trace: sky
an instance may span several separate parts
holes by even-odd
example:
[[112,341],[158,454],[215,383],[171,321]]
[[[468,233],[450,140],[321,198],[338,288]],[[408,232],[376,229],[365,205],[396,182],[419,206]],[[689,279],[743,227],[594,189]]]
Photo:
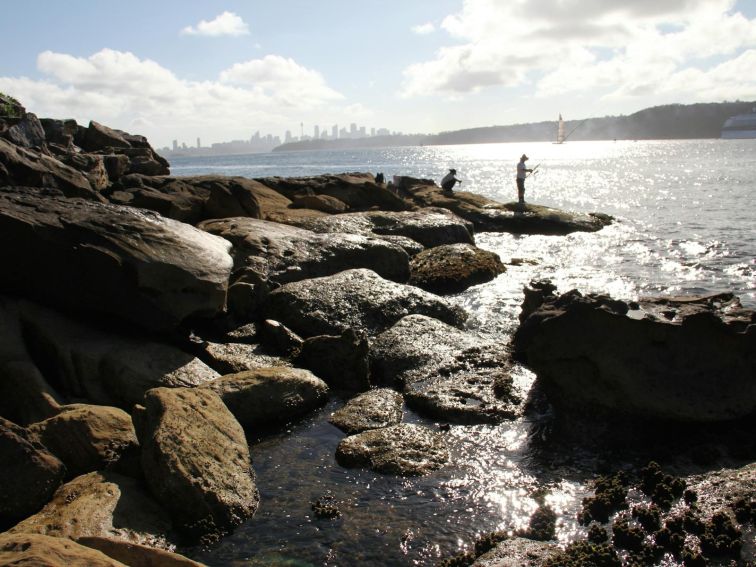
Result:
[[756,100],[756,0],[149,0],[0,0],[0,91],[13,96],[39,117],[72,118],[85,125],[91,120],[135,134],[146,135],[154,147],[169,146],[174,139],[193,145],[249,138],[254,132],[283,136],[285,132],[312,134],[314,128],[348,127],[350,123],[406,133],[435,133],[466,128],[555,120],[560,112],[566,120],[628,114],[659,104]]

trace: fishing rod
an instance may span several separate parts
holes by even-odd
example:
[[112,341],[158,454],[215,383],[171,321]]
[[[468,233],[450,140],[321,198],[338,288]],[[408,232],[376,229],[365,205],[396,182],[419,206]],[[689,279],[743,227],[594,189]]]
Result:
[[562,142],[566,141],[567,138],[574,133],[574,131],[587,121],[591,119],[590,118],[586,118],[579,123],[563,138]]

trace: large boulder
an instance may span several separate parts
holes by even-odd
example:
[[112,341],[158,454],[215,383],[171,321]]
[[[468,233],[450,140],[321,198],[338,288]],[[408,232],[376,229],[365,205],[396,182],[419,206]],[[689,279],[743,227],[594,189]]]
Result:
[[142,449],[142,466],[146,480],[152,492],[171,514],[175,525],[189,536],[211,541],[226,533],[253,515],[257,509],[259,497],[254,478],[247,441],[243,429],[217,394],[209,389],[158,388],[146,392],[144,409],[136,414],[135,424]]
[[165,511],[152,500],[136,480],[111,472],[93,472],[78,477],[60,487],[51,500],[42,510],[13,527],[11,533],[30,533],[74,539],[87,536],[110,537],[130,542],[168,549],[173,549],[172,528]]
[[34,148],[40,151],[45,143],[45,132],[39,119],[32,113],[25,113],[20,120],[2,133],[2,137],[16,145],[26,148]]
[[594,232],[613,222],[610,216],[597,213],[583,213],[569,212],[533,204],[501,203],[473,193],[465,192],[454,192],[453,196],[444,194],[441,189],[433,184],[415,183],[405,187],[408,198],[418,205],[426,207],[439,207],[448,209],[474,225],[476,232],[505,232],[519,234],[565,235],[576,231]]
[[373,211],[350,213],[311,218],[292,220],[291,223],[315,232],[326,233],[346,233],[380,237],[403,246],[410,253],[417,251],[417,246],[429,248],[442,245],[459,243],[474,244],[473,224],[442,208],[425,208],[418,211],[403,211],[399,212],[381,211]]
[[500,344],[482,339],[435,319],[421,315],[409,315],[375,338],[371,344],[371,378],[374,383],[401,388],[408,406],[432,418],[461,423],[497,423],[520,416],[522,412],[522,394],[516,386],[512,377],[513,367],[508,350]]
[[0,564],[5,565],[59,567],[128,567],[127,565],[95,549],[77,543],[68,539],[35,534],[21,533],[5,533],[0,535]]
[[202,386],[217,393],[234,416],[245,427],[261,426],[265,427],[287,423],[308,413],[326,402],[328,395],[328,387],[325,382],[307,370],[282,366],[277,366],[246,371],[221,377]]
[[360,394],[349,400],[343,407],[331,414],[328,421],[349,435],[373,429],[377,429],[400,424],[403,414],[403,400],[401,394],[389,388],[376,388]]
[[403,423],[387,427],[369,430],[345,438],[337,445],[336,459],[343,467],[366,467],[381,473],[409,476],[418,476],[428,474],[443,467],[448,461],[449,455],[443,436],[421,425]]
[[303,343],[296,358],[296,363],[309,369],[333,387],[348,390],[364,391],[370,387],[369,365],[368,356],[369,352],[368,339],[363,333],[356,333],[352,328],[347,328],[339,336],[321,335],[307,338]]
[[55,189],[70,197],[80,197],[95,201],[102,200],[101,196],[95,191],[86,175],[74,168],[63,163],[55,158],[38,151],[18,146],[7,140],[0,137],[0,187],[7,186],[32,187]]
[[46,447],[66,465],[69,479],[88,472],[106,469],[124,470],[135,469],[127,461],[136,462],[139,448],[131,418],[125,411],[112,407],[82,404],[62,406],[60,413],[43,421],[28,426],[29,436]]
[[100,326],[92,326],[80,323],[53,311],[27,301],[20,301],[19,316],[25,342],[59,389],[74,398],[85,398],[97,404],[116,406],[128,410],[136,403],[140,403],[146,390],[157,387],[193,387],[218,377],[220,375],[196,357],[173,346],[124,334],[118,334]]
[[370,335],[380,333],[407,314],[418,313],[437,318],[451,325],[461,326],[467,316],[462,310],[429,293],[408,285],[391,282],[366,269],[354,269],[330,276],[286,284],[271,293],[266,304],[266,316],[281,322],[303,337],[310,337],[318,335],[339,335],[348,328]]
[[574,290],[561,295],[539,293],[544,301],[522,322],[515,335],[513,344],[518,356],[532,368],[552,404],[569,413],[584,413],[586,408],[619,417],[690,422],[713,422],[749,417],[756,414],[756,324],[756,313],[742,308],[732,293],[702,297],[646,299],[632,305],[600,295],[583,295]]
[[491,281],[506,270],[498,254],[478,248],[469,244],[453,244],[439,246],[422,251],[412,258],[410,283],[428,291],[439,294],[450,294],[459,293],[472,286]]
[[46,504],[63,480],[65,473],[65,467],[62,462],[37,441],[23,428],[0,417],[0,530],[36,512]]
[[0,264],[15,268],[0,271],[0,289],[25,293],[75,311],[86,311],[118,316],[146,328],[162,331],[173,329],[189,316],[211,316],[223,309],[232,262],[227,241],[185,224],[164,218],[152,212],[76,199],[69,199],[46,195],[38,191],[4,188],[0,193],[0,235],[4,244],[0,247]]
[[238,218],[205,221],[198,227],[233,243],[232,253],[236,267],[259,266],[260,278],[265,278],[277,284],[282,284],[309,278],[327,276],[352,268],[369,268],[388,280],[406,282],[409,277],[409,260],[406,252],[398,246],[379,239],[353,234],[321,234],[295,227],[258,219]]
[[362,211],[376,208],[381,210],[396,211],[407,210],[411,208],[406,202],[390,191],[385,186],[376,183],[373,175],[369,173],[343,173],[343,174],[293,178],[270,177],[256,180],[291,199],[306,195],[324,195],[336,198],[347,205],[353,211]]
[[277,356],[271,355],[259,344],[250,344],[234,342],[223,343],[205,342],[201,356],[205,363],[221,375],[231,374],[268,367],[292,366],[288,360]]

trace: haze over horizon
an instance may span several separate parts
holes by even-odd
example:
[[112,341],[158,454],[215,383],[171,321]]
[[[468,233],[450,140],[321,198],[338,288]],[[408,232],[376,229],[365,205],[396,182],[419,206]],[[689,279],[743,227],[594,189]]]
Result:
[[559,112],[567,119],[627,114],[659,104],[756,100],[756,3],[752,0],[576,0],[441,0],[431,3],[366,0],[357,4],[340,0],[318,3],[295,0],[253,3],[240,0],[217,2],[179,1],[115,3],[79,0],[64,3],[29,0],[4,4],[0,43],[6,56],[0,71],[0,90],[15,97],[40,117],[73,118],[84,124],[91,120],[147,137],[154,146],[168,146],[173,139],[190,142],[201,136],[203,144],[248,138],[255,130],[283,137],[286,129],[298,135],[303,122],[305,132],[354,123],[408,133],[430,133],[484,126],[555,120]]

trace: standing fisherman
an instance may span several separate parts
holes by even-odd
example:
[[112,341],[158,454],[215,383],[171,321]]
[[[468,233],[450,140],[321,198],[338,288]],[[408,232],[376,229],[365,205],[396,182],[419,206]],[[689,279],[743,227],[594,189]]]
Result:
[[518,193],[518,200],[520,204],[524,204],[525,182],[528,173],[532,173],[534,169],[526,168],[525,162],[529,159],[527,155],[523,154],[520,159],[517,165],[517,174],[516,178]]

